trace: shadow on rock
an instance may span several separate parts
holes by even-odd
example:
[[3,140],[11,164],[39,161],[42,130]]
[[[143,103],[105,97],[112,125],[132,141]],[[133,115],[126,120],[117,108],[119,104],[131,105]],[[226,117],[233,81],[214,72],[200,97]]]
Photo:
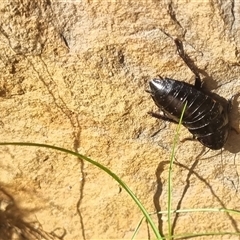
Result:
[[63,239],[66,234],[65,230],[61,229],[56,229],[50,233],[46,232],[41,228],[41,224],[38,222],[28,222],[24,220],[24,216],[29,215],[29,211],[21,210],[18,208],[16,203],[13,197],[4,189],[0,187],[0,240],[36,240],[40,239],[53,240]]

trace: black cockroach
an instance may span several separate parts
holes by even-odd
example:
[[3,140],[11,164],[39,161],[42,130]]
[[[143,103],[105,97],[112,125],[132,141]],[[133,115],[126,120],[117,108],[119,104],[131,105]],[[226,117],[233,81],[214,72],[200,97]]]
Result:
[[149,91],[156,105],[163,111],[164,115],[156,114],[153,113],[152,115],[161,119],[175,122],[179,122],[182,110],[187,101],[186,109],[181,123],[193,134],[193,136],[205,146],[213,150],[221,149],[227,140],[228,134],[230,127],[227,107],[223,107],[223,105],[202,91],[196,86],[200,85],[196,79],[195,86],[187,83],[167,78],[162,79],[160,78],[155,78],[149,82],[151,91]]
[[[230,100],[228,105],[224,106],[224,104],[215,99],[209,94],[203,91],[201,81],[199,75],[194,72],[192,66],[188,65],[195,74],[196,77],[194,85],[168,78],[155,78],[149,82],[150,87],[150,91],[148,91],[151,95],[155,103],[165,115],[163,115],[152,113],[152,116],[165,120],[168,120],[174,122],[179,122],[182,110],[187,101],[186,109],[181,123],[193,134],[193,136],[205,146],[214,150],[221,149],[224,145],[228,137],[230,126],[228,114],[229,110]],[[185,62],[187,62],[186,57],[183,52],[179,47],[181,42],[174,40],[178,47],[178,51]]]

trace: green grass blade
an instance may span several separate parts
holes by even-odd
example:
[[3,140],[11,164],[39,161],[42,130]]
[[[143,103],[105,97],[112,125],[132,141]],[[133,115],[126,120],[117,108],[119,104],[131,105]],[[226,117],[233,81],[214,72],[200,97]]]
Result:
[[240,233],[238,232],[203,232],[201,233],[187,233],[171,236],[172,237],[167,239],[169,240],[171,239],[178,240],[176,239],[182,240],[191,239],[199,237],[208,236],[224,236],[228,235],[235,236],[240,236]]
[[131,239],[132,240],[135,238],[139,230],[142,223],[145,218],[146,217],[142,217],[137,226],[135,229],[135,230]]
[[[183,213],[200,212],[216,212],[231,213],[240,215],[240,211],[238,210],[223,208],[198,208],[194,209],[185,209],[171,210],[172,215],[174,213]],[[167,211],[160,211],[158,212],[150,213],[150,215],[159,214],[166,214],[169,212]]]
[[0,145],[6,145],[25,146],[30,146],[47,148],[52,149],[70,154],[82,159],[94,165],[99,168],[105,172],[117,181],[126,191],[131,197],[140,209],[150,225],[157,239],[162,239],[162,238],[158,230],[149,214],[145,208],[127,185],[114,173],[106,167],[99,163],[83,155],[64,148],[58,147],[52,145],[36,143],[15,142],[14,142],[0,142]]
[[168,209],[167,207],[168,213],[168,236],[171,237],[172,233],[171,213],[172,212],[171,208],[172,200],[172,190],[173,186],[172,185],[172,172],[173,164],[175,153],[175,148],[178,141],[180,128],[181,126],[182,120],[187,104],[187,102],[186,102],[183,108],[180,118],[176,133],[175,135],[172,149],[170,162],[168,176]]

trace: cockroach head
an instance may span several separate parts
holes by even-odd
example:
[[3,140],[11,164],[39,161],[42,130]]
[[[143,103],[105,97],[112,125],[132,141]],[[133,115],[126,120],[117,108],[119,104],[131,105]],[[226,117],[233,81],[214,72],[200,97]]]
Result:
[[156,78],[152,79],[150,82],[149,80],[150,91],[152,94],[153,95],[157,94],[155,93],[160,91],[164,88],[163,79],[161,78]]

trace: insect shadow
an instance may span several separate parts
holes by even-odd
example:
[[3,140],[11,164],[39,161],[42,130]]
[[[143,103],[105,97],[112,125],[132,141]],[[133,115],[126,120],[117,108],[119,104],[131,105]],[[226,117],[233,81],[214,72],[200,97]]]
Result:
[[239,132],[240,132],[239,128],[239,124],[240,114],[238,106],[238,100],[240,96],[240,93],[237,93],[231,98],[232,102],[232,107],[230,111],[230,119],[231,127],[230,131],[229,138],[224,147],[224,149],[232,153],[236,153],[240,152],[240,136]]

